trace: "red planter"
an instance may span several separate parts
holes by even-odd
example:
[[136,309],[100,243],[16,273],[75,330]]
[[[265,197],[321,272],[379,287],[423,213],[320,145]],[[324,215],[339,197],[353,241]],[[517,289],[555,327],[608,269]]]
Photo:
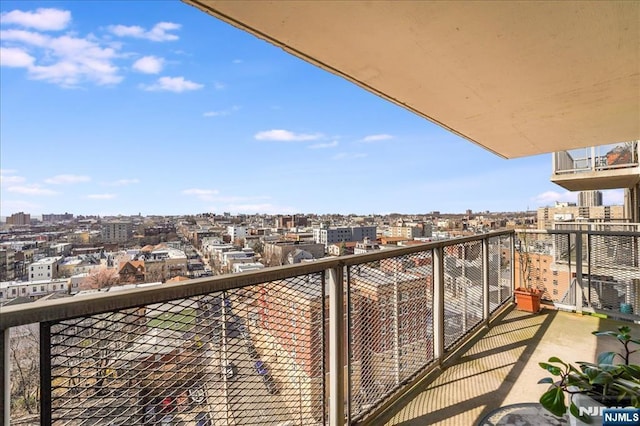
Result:
[[516,303],[518,311],[519,310],[533,313],[537,313],[540,309],[540,305],[541,291],[534,289],[519,288],[515,290]]

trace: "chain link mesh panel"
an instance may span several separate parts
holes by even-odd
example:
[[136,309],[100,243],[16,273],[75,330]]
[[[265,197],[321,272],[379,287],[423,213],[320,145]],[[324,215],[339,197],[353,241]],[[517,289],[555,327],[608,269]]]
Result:
[[390,393],[433,361],[433,321],[432,317],[433,271],[433,258],[430,250],[409,255],[395,257],[349,267],[350,354],[351,370],[351,417],[357,417],[379,403]]
[[589,235],[588,253],[589,257],[589,270],[584,272],[583,280],[588,291],[585,298],[592,307],[599,309],[608,310],[630,314],[640,314],[640,256],[639,251],[640,233],[633,233],[628,236],[616,235]]
[[500,236],[489,238],[489,294],[490,312],[493,312],[506,301],[512,297],[513,291],[512,275],[511,254],[512,250],[511,239],[510,235],[504,235]]
[[446,351],[483,319],[483,283],[482,241],[473,241],[444,247],[445,298],[444,316],[444,345]]
[[50,325],[51,355],[50,379],[51,389],[51,412],[53,424],[85,425],[146,424],[258,425],[287,423],[293,425],[322,424],[324,416],[324,302],[325,295],[323,274],[315,274],[233,290],[64,321]]

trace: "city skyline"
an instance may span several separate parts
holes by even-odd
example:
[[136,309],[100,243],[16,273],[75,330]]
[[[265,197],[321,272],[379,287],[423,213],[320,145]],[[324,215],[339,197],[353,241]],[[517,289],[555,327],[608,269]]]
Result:
[[[364,214],[484,211],[525,211],[563,201],[577,202],[577,193],[570,193],[550,182],[551,156],[547,154],[508,161],[358,87],[298,59],[269,44],[179,2],[126,2],[6,2],[0,4],[1,38],[0,69],[1,179],[0,216],[22,211],[36,215],[67,212],[86,215],[173,215],[195,213],[313,213]],[[604,204],[623,204],[622,190],[603,192]]]

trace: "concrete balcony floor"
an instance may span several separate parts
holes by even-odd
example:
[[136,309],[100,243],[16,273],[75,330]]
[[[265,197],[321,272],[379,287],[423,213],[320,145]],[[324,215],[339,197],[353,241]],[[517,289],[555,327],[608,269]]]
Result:
[[[538,315],[513,310],[497,323],[466,352],[460,358],[456,364],[444,370],[434,381],[413,393],[414,397],[410,400],[389,420],[390,413],[386,413],[388,425],[416,426],[421,425],[475,425],[487,414],[500,406],[525,402],[537,402],[546,385],[537,384],[538,380],[548,375],[537,363],[546,361],[552,356],[557,356],[567,362],[595,360],[598,353],[606,351],[619,351],[622,347],[614,338],[593,336],[591,332],[597,330],[616,330],[621,323],[632,327],[632,334],[640,335],[640,325],[547,309],[543,309]],[[640,360],[637,352],[631,362],[638,364]]]

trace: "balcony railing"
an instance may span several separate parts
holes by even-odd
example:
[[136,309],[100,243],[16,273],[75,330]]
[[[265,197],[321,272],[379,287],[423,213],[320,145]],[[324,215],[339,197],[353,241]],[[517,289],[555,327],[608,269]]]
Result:
[[327,259],[311,263],[136,289],[3,307],[0,324],[4,334],[2,356],[3,415],[6,424],[151,424],[187,422],[191,424],[338,424],[356,422],[374,415],[460,348],[476,330],[485,325],[512,299],[513,230],[358,255]]
[[611,170],[636,167],[639,165],[638,154],[638,141],[632,141],[623,143],[583,148],[567,151],[554,152],[553,157],[553,174],[560,175]]
[[516,239],[516,280],[521,281],[521,265],[519,261],[522,251],[528,252],[531,263],[530,270],[531,282],[543,292],[543,298],[554,303],[557,307],[579,312],[601,313],[610,316],[637,321],[640,313],[640,223],[567,223],[562,225],[566,228],[547,231],[533,231],[519,232]]
[[1,308],[0,325],[4,335],[2,353],[3,416],[5,424],[178,424],[287,424],[291,425],[359,423],[374,419],[441,364],[449,364],[477,331],[494,319],[512,299],[514,283],[520,287],[518,264],[520,253],[539,253],[534,281],[558,307],[580,312],[600,312],[636,320],[640,311],[639,231],[634,231],[577,229],[545,231],[500,232],[366,254],[327,259],[305,264],[107,293],[40,302]]

